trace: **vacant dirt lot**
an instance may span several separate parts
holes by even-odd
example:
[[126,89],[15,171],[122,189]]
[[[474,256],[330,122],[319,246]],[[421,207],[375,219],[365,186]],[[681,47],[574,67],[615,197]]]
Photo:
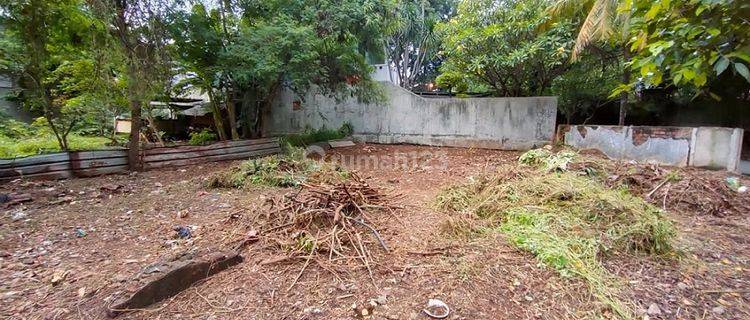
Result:
[[[393,195],[394,205],[400,207],[393,216],[386,214],[374,218],[390,252],[374,249],[373,279],[363,265],[333,261],[325,268],[314,264],[301,271],[305,261],[293,260],[261,264],[282,254],[261,242],[249,245],[242,253],[245,261],[159,304],[118,317],[124,319],[353,319],[352,304],[360,306],[376,300],[373,319],[427,319],[421,311],[429,298],[441,299],[451,307],[450,319],[577,319],[609,314],[579,280],[561,277],[553,270],[540,266],[533,256],[513,248],[499,232],[471,239],[445,237],[440,228],[448,216],[433,207],[434,198],[440,189],[495,170],[500,166],[515,166],[519,152],[380,145],[360,145],[328,152],[328,157],[372,180],[373,184]],[[248,231],[240,221],[251,218],[268,198],[287,193],[293,189],[259,188],[235,189],[206,189],[202,184],[210,173],[230,167],[233,163],[216,163],[126,175],[48,182],[17,182],[0,186],[0,192],[30,193],[35,200],[5,208],[0,219],[0,316],[13,319],[104,319],[104,310],[133,278],[164,271],[149,266],[162,259],[227,247]],[[750,319],[750,211],[720,216],[698,211],[669,212],[678,229],[681,258],[665,260],[649,257],[610,257],[607,267],[623,288],[623,297],[641,317],[665,319]],[[192,239],[175,239],[174,226],[194,226]],[[706,173],[706,179],[723,179],[724,173]],[[376,247],[376,239],[365,239]]]

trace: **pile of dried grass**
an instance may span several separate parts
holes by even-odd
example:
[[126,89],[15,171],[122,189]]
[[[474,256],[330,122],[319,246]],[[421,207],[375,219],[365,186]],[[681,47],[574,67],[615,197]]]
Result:
[[[466,184],[445,189],[438,197],[436,204],[456,217],[464,217],[469,213],[484,223],[481,227],[485,230],[469,230],[474,233],[493,229],[504,233],[515,246],[532,253],[544,264],[554,268],[565,276],[575,276],[586,280],[593,295],[612,308],[615,313],[626,318],[632,314],[631,310],[618,299],[617,286],[612,276],[603,267],[601,260],[612,254],[619,255],[637,252],[661,255],[672,253],[672,242],[675,232],[670,222],[659,209],[632,194],[625,188],[610,188],[586,173],[565,171],[567,165],[558,165],[572,160],[576,157],[545,152],[522,158],[536,169],[522,166],[501,172],[494,176],[476,178]],[[454,232],[466,232],[465,228],[474,224],[449,218],[450,224],[446,229],[458,227]]]

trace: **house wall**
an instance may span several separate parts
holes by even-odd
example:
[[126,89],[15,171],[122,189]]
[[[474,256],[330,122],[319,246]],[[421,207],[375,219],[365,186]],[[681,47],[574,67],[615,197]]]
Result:
[[623,159],[677,166],[691,166],[738,171],[744,130],[737,128],[709,127],[677,127],[611,126],[573,126],[561,125],[558,130],[558,139],[568,145],[581,149],[594,149],[599,150],[612,159]]
[[[425,99],[391,83],[384,82],[386,101],[382,103],[367,104],[351,99],[340,101],[318,94],[309,93],[302,99],[290,91],[283,91],[275,104],[264,116],[264,134],[271,136],[301,132],[308,128],[337,128],[346,123],[350,123],[354,129],[353,137],[369,142],[382,143],[407,143],[427,145],[522,150],[534,148],[551,142],[554,136],[557,101],[556,97],[492,98],[435,98]],[[302,101],[296,109],[294,101]]]
[[10,94],[14,86],[13,82],[5,76],[0,75],[0,114],[5,115],[13,119],[26,122],[31,122],[33,117],[29,112],[20,109],[16,103],[11,101],[6,100],[6,96]]

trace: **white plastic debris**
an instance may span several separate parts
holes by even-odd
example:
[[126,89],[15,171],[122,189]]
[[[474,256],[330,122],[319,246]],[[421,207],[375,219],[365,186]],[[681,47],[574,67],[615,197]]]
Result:
[[747,186],[742,186],[737,189],[738,194],[739,193],[742,193],[747,192],[748,188]]
[[448,317],[450,313],[450,310],[447,304],[440,300],[436,299],[428,299],[428,303],[426,308],[422,310],[425,314],[434,319],[444,319]]

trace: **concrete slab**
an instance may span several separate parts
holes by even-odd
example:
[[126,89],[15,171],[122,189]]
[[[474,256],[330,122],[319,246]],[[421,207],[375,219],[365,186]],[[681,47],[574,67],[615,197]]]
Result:
[[740,161],[739,170],[740,172],[745,175],[750,175],[750,160],[742,160]]
[[353,141],[349,140],[331,140],[327,143],[333,148],[338,148],[355,146],[355,144]]

